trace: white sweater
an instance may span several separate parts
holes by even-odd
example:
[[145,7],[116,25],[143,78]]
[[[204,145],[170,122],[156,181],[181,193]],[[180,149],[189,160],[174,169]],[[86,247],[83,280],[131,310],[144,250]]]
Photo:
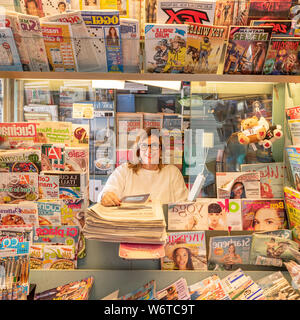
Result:
[[102,191],[99,195],[98,200],[100,203],[102,195],[106,192],[114,192],[118,197],[120,199],[125,196],[144,194],[150,193],[150,200],[158,200],[164,203],[169,203],[182,201],[186,201],[188,196],[188,190],[184,182],[183,176],[178,168],[173,165],[166,165],[160,170],[147,170],[142,168],[135,174],[132,169],[129,169],[127,163],[125,163],[115,169],[108,179]]

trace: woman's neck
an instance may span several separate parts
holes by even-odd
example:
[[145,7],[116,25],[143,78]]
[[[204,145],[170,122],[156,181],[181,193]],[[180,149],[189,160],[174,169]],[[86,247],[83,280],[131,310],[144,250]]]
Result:
[[157,170],[158,168],[158,164],[142,164],[142,168],[148,170]]

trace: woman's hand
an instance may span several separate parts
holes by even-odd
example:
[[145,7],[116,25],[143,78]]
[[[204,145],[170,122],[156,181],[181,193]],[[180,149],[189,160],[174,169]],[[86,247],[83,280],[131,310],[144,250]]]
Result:
[[104,206],[120,206],[121,202],[120,200],[115,193],[111,192],[108,192],[104,193],[101,200],[101,204]]

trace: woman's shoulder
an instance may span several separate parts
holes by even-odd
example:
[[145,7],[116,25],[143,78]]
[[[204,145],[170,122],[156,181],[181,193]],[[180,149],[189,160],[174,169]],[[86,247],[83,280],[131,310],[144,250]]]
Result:
[[170,164],[166,165],[162,168],[162,171],[166,172],[175,173],[181,173],[178,167],[174,165]]

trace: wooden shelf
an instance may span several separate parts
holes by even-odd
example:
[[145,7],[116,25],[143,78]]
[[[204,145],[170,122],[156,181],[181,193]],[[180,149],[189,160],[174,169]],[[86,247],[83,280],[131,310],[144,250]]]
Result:
[[142,81],[196,81],[203,82],[208,81],[219,82],[264,82],[287,83],[289,82],[294,83],[300,83],[300,76],[270,75],[271,76],[263,75],[229,75],[207,74],[174,74],[154,73],[156,74],[148,73],[104,73],[82,72],[24,72],[2,71],[0,73],[0,78],[15,79],[42,80],[57,80],[55,79],[64,80],[124,80],[133,81],[137,80]]

